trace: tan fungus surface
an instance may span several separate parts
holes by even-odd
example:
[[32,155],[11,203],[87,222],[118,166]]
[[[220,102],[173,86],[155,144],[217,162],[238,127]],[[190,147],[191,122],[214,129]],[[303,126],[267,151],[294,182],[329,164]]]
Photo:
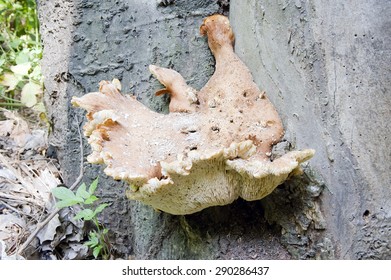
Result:
[[282,139],[284,132],[280,118],[264,92],[259,90],[248,69],[233,51],[234,36],[227,17],[216,15],[206,18],[200,28],[201,34],[208,36],[208,44],[216,60],[215,72],[206,85],[198,92],[187,85],[182,76],[176,71],[151,65],[149,71],[166,87],[155,94],[170,94],[170,113],[166,115],[159,114],[150,110],[131,96],[120,94],[118,81],[112,82],[101,81],[99,92],[90,93],[80,98],[74,97],[72,101],[73,105],[83,107],[87,112],[88,121],[84,129],[93,151],[88,158],[88,162],[106,164],[105,173],[113,178],[127,181],[130,185],[127,195],[131,199],[139,200],[157,209],[173,214],[190,214],[211,206],[228,204],[240,197],[246,200],[258,200],[269,194],[290,175],[300,171],[300,163],[312,158],[314,150],[294,151],[270,162],[271,147]]

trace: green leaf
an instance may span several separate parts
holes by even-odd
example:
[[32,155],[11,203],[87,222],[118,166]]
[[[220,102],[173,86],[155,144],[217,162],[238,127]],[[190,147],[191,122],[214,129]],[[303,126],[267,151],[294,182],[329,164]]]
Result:
[[90,197],[90,193],[86,191],[87,186],[86,188],[86,186],[85,183],[81,184],[77,190],[76,195],[78,197],[80,197],[84,199],[88,199]]
[[10,68],[12,72],[18,75],[25,76],[27,76],[29,71],[31,68],[31,63],[27,62],[25,63],[24,63],[12,66]]
[[30,108],[31,107],[35,106],[37,103],[37,96],[41,94],[42,94],[42,87],[39,85],[33,82],[26,83],[23,87],[21,94],[21,101],[25,106]]
[[32,109],[36,112],[45,114],[46,110],[45,106],[44,106],[43,102],[39,102],[35,105],[34,105]]
[[89,234],[89,238],[95,240],[95,242],[98,242],[98,235],[96,231],[94,230],[92,230]]
[[18,9],[22,10],[23,8],[24,7],[20,4],[16,2],[17,3],[13,3],[13,8],[16,10],[20,10]]
[[60,209],[71,206],[75,205],[81,202],[77,200],[62,200],[56,203],[56,207]]
[[62,200],[76,200],[76,197],[74,193],[69,189],[65,187],[57,187],[53,189],[52,192],[55,197]]
[[21,52],[16,56],[15,60],[16,64],[19,64],[17,65],[29,62],[29,56],[25,53]]
[[88,221],[95,217],[94,211],[93,211],[90,209],[85,209],[81,211],[74,217],[75,220],[80,219],[84,219],[82,220]]
[[93,203],[99,199],[99,198],[94,195],[92,195],[84,201],[84,204],[89,205]]
[[10,46],[14,49],[17,49],[22,42],[23,41],[18,38],[16,38],[10,42]]
[[8,87],[7,91],[10,91],[15,89],[20,80],[20,78],[16,76],[12,73],[5,73],[4,75],[0,77],[0,85],[2,85]]
[[87,241],[83,243],[85,244],[84,245],[89,247],[92,248],[93,246],[92,241]]
[[95,191],[98,185],[98,178],[97,178],[90,184],[89,191],[89,192],[91,195],[94,194]]
[[108,205],[109,207],[109,204],[105,203],[103,204],[101,204],[96,208],[94,212],[94,216],[95,216],[99,213],[103,211]]
[[93,231],[89,233],[89,239],[88,241],[84,243],[84,245],[89,246],[91,248],[92,248],[98,245],[99,244],[99,240],[97,235],[95,231]]
[[38,82],[40,82],[42,80],[42,76],[41,67],[40,65],[36,65],[33,69],[33,70],[29,76],[30,76],[30,78]]
[[93,255],[96,259],[98,257],[102,248],[102,245],[99,245],[93,249]]
[[99,242],[97,238],[95,239],[93,239],[85,242],[84,245],[89,246],[87,247],[93,248],[97,246],[98,246]]
[[93,248],[99,244],[97,244],[93,241],[91,240],[87,241],[83,244],[86,246],[87,246],[91,248]]
[[60,209],[65,207],[72,206],[79,203],[83,203],[83,199],[75,196],[75,195],[72,191],[65,187],[57,187],[52,190],[53,195],[58,199],[60,199],[60,201],[55,205]]

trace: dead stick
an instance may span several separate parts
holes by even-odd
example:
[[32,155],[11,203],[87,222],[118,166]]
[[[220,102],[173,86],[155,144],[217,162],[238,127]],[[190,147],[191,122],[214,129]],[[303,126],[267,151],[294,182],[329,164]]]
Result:
[[29,215],[9,205],[4,201],[2,200],[0,200],[1,204],[2,204],[7,208],[10,210],[15,212],[21,215],[26,215],[30,217],[32,216],[30,215]]
[[[37,226],[34,232],[30,234],[26,241],[25,241],[17,251],[16,255],[21,255],[27,247],[33,240],[40,231],[41,230],[52,220],[54,216],[56,216],[61,209],[57,209],[49,215],[45,220],[37,224]],[[84,157],[83,146],[82,137],[80,129],[80,127],[78,124],[78,130],[80,145],[80,171],[79,175],[76,180],[69,189],[72,190],[76,188],[80,183],[82,179],[83,175],[83,167]],[[79,123],[78,120],[77,123]]]

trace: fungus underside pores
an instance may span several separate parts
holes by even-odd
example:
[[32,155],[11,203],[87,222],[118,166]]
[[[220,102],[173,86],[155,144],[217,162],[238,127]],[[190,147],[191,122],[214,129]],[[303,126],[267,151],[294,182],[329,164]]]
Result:
[[138,200],[155,208],[176,215],[190,214],[211,206],[228,204],[240,197],[248,201],[261,199],[269,194],[290,176],[300,171],[300,164],[313,156],[315,150],[292,151],[272,161],[270,157],[272,146],[280,141],[284,133],[281,121],[277,112],[263,91],[258,89],[249,70],[233,51],[234,35],[227,18],[218,14],[205,18],[200,28],[201,34],[207,36],[209,46],[216,60],[215,72],[203,88],[198,91],[190,87],[179,73],[173,70],[151,65],[148,70],[166,87],[155,94],[170,94],[169,115],[164,115],[151,111],[132,96],[120,94],[118,82],[100,81],[99,92],[93,92],[80,97],[73,97],[72,104],[81,107],[87,111],[87,122],[83,130],[93,151],[88,157],[88,161],[105,165],[105,173],[117,180],[124,180],[130,184],[126,194],[131,199]]

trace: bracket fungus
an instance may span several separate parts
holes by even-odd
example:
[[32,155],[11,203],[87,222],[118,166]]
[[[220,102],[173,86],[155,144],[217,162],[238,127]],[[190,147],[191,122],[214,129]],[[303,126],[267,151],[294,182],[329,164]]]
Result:
[[249,201],[258,200],[268,195],[291,175],[300,171],[300,164],[313,156],[315,150],[292,151],[272,161],[270,157],[272,146],[280,141],[284,133],[281,121],[277,112],[264,92],[260,91],[255,83],[249,70],[233,51],[234,35],[227,18],[218,14],[205,18],[199,32],[208,37],[208,44],[216,60],[215,72],[205,86],[199,92],[187,85],[183,77],[176,71],[151,65],[148,70],[166,87],[155,94],[170,94],[169,115],[160,114],[150,110],[132,96],[120,94],[118,82],[101,81],[99,91],[86,94],[82,97],[73,97],[72,104],[84,108],[87,112],[88,121],[84,127],[84,131],[92,148],[92,154],[88,156],[88,162],[107,165],[104,172],[115,179],[127,181],[130,186],[126,193],[129,199],[138,200],[155,208],[176,215],[190,214],[211,206],[224,205],[231,203],[239,197]]

